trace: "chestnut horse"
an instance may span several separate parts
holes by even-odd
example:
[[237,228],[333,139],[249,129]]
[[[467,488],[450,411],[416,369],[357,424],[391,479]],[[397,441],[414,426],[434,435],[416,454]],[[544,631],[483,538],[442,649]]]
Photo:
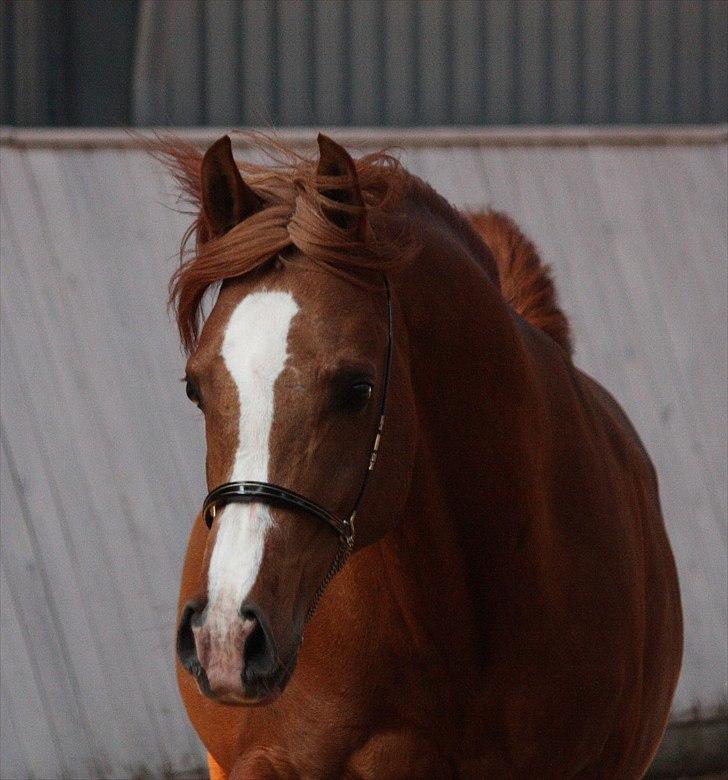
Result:
[[[196,209],[195,246],[173,278],[172,295],[187,360],[187,393],[205,414],[209,498],[193,526],[182,577],[177,645],[179,685],[187,711],[209,754],[214,778],[448,778],[639,778],[648,768],[664,732],[682,658],[681,607],[674,563],[661,516],[655,471],[629,420],[609,393],[573,365],[568,322],[558,307],[551,279],[533,247],[508,218],[492,212],[469,220],[384,152],[354,160],[334,141],[319,135],[317,160],[310,160],[275,142],[258,140],[274,159],[267,165],[235,162],[227,136],[202,155],[183,143],[169,142],[162,151]],[[202,299],[218,288],[217,300],[203,324]]]

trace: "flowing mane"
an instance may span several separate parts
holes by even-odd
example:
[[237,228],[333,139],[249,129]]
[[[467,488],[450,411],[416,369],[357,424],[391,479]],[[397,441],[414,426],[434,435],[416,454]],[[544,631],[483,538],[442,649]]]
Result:
[[496,259],[503,297],[521,316],[533,325],[548,334],[567,354],[572,355],[573,346],[569,321],[559,305],[557,293],[549,266],[544,264],[532,242],[527,239],[509,216],[495,211],[470,215],[471,223],[491,250]]
[[[569,355],[572,349],[568,319],[560,309],[549,268],[543,264],[534,247],[507,216],[493,212],[466,217],[420,179],[408,173],[396,159],[382,150],[354,161],[367,213],[367,233],[363,239],[327,220],[324,209],[333,202],[321,192],[322,178],[317,172],[315,162],[283,142],[257,133],[246,134],[265,158],[265,163],[236,162],[246,182],[263,199],[266,207],[219,237],[209,238],[201,214],[201,153],[195,146],[179,139],[164,139],[152,144],[152,151],[174,175],[195,218],[182,240],[181,263],[170,282],[170,302],[175,312],[182,345],[188,353],[194,349],[201,325],[201,306],[206,291],[214,284],[250,273],[277,257],[286,262],[285,250],[295,246],[313,262],[358,284],[367,284],[359,270],[391,271],[406,265],[421,248],[401,217],[401,206],[405,198],[420,204],[450,224],[461,236],[473,254],[481,260],[506,301],[529,322],[550,335]],[[324,182],[329,192],[341,186],[340,176]],[[336,208],[356,212],[359,207],[336,204]]]

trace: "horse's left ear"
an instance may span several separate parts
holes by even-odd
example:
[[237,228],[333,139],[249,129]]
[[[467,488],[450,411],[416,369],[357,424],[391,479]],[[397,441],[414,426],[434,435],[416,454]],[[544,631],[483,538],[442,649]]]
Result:
[[226,135],[219,139],[208,149],[203,158],[201,168],[201,203],[207,238],[212,238],[223,234],[245,219],[263,208],[263,201],[244,181],[234,160],[230,138]]
[[[325,135],[319,134],[317,139],[320,156],[317,168],[318,190],[326,198],[341,204],[341,208],[334,206],[324,206],[324,211],[329,219],[340,228],[352,232],[358,239],[363,240],[366,230],[366,213],[354,161],[344,148]],[[331,182],[332,178],[340,179],[340,182]]]

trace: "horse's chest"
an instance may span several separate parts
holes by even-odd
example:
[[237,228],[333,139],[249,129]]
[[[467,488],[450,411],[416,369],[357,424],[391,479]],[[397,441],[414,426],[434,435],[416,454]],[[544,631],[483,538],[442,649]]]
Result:
[[[276,712],[249,711],[248,728],[241,729],[235,764],[237,774],[231,775],[231,779],[247,777],[374,778],[444,778],[452,776],[446,759],[447,729],[417,685],[411,684],[390,699],[379,686],[373,686],[381,695],[363,698],[306,696],[307,706],[287,707]],[[267,766],[268,775],[261,770]]]
[[297,778],[302,777],[321,778],[336,777],[385,780],[389,778],[448,778],[454,774],[447,760],[428,736],[414,727],[404,725],[374,733],[361,744],[348,744],[341,738],[337,746],[319,739],[295,746],[273,745],[244,752],[236,761],[230,775],[230,780],[246,778]]
[[427,734],[414,728],[404,726],[400,728],[384,731],[372,736],[364,745],[351,755],[346,768],[349,775],[358,778],[444,778],[453,777],[452,768],[437,746]]

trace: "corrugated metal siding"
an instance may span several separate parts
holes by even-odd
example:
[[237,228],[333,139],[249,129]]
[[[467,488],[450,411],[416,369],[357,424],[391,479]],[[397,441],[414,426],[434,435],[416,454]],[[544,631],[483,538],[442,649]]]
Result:
[[[435,126],[448,124],[641,123],[724,121],[728,112],[727,62],[728,6],[723,0],[398,0],[303,0],[294,3],[266,0],[239,3],[232,0],[142,0],[143,33],[138,38],[134,119],[142,124],[339,125]],[[186,91],[187,103],[168,102],[170,91]]]
[[[184,363],[165,309],[166,286],[186,219],[170,210],[172,184],[136,149],[15,148],[3,145],[0,237],[2,244],[1,498],[2,510],[1,714],[0,776],[4,778],[126,778],[183,771],[202,765],[203,754],[179,703],[173,672],[174,615],[181,560],[193,514],[204,492],[203,425],[179,386]],[[534,239],[553,269],[577,339],[577,362],[615,394],[633,419],[658,469],[666,520],[678,561],[686,617],[686,656],[675,705],[677,718],[725,713],[726,601],[726,285],[728,152],[725,145],[646,147],[447,146],[441,137],[436,145],[404,148],[402,160],[455,204],[475,209],[490,204],[509,211]]]
[[138,0],[1,0],[0,9],[0,123],[14,125],[83,125],[96,126],[129,124],[131,120],[131,73],[134,54]]
[[3,47],[0,86],[0,122],[21,125],[102,125],[106,124],[435,126],[452,124],[685,123],[721,122],[728,118],[728,3],[721,0],[226,0],[67,0],[5,0],[0,5]]

